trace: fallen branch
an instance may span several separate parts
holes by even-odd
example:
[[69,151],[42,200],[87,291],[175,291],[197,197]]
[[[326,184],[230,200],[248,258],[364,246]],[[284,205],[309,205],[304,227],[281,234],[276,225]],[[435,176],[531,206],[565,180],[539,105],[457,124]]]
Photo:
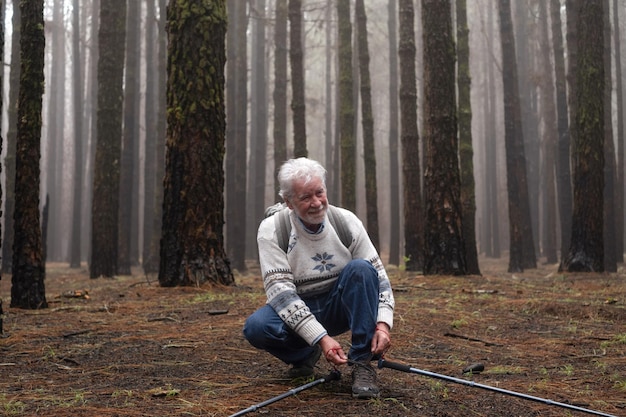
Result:
[[445,333],[444,336],[458,338],[474,342],[479,342],[484,344],[487,346],[496,346],[500,347],[504,345],[501,344],[495,343],[494,342],[490,342],[475,338],[463,335],[459,335],[452,333]]

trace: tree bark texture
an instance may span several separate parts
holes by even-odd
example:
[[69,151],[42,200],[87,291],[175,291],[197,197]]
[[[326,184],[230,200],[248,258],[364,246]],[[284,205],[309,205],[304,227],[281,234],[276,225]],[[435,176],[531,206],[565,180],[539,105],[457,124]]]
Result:
[[5,186],[4,233],[2,251],[2,271],[10,274],[12,270],[13,248],[14,231],[13,218],[15,203],[14,191],[15,191],[15,163],[18,118],[17,112],[19,96],[20,82],[20,49],[21,27],[21,13],[18,1],[13,1],[13,8],[11,52],[11,60],[9,80],[9,101],[7,107],[8,120],[7,133],[7,147],[5,161]]
[[462,218],[462,206],[460,196],[460,177],[458,151],[456,105],[455,50],[452,26],[451,6],[448,0],[425,0],[422,4],[422,22],[424,33],[424,113],[425,123],[424,130],[425,152],[424,195],[426,216],[424,274],[435,275],[463,275],[467,274]]
[[42,113],[42,100],[44,89],[44,60],[45,40],[44,35],[43,0],[20,1],[21,17],[21,39],[20,58],[21,68],[16,150],[15,204],[14,221],[14,231],[11,296],[11,307],[30,309],[47,308],[47,303],[45,296],[45,265],[42,248],[42,234],[39,205]]
[[122,139],[123,94],[123,81],[126,29],[126,2],[122,0],[102,0],[100,13],[98,79],[97,141],[96,146],[92,208],[92,249],[90,267],[90,278],[113,277],[118,273],[118,236],[121,143]]
[[162,286],[195,285],[208,281],[226,285],[234,284],[234,280],[223,245],[224,181],[223,165],[225,149],[224,67],[225,63],[226,9],[224,0],[174,0],[170,3],[168,15],[169,39],[167,108],[168,112],[166,171],[164,183],[164,204],[159,281]]
[[567,92],[564,48],[562,31],[561,8],[560,0],[550,0],[551,29],[554,60],[554,76],[556,92],[556,102],[558,137],[556,155],[556,183],[558,199],[558,209],[560,220],[560,255],[562,260],[567,252],[571,238],[572,194],[570,162],[570,129],[568,113]]
[[617,155],[616,159],[617,163],[617,176],[615,192],[615,216],[616,242],[615,246],[616,258],[617,263],[624,263],[624,219],[625,215],[624,210],[624,143],[625,139],[624,134],[624,113],[623,86],[622,75],[623,73],[621,55],[621,38],[619,4],[618,0],[613,0],[613,14],[614,42],[614,52],[616,65],[615,80],[617,123],[617,130],[616,134],[617,140]]
[[616,173],[615,160],[615,148],[613,140],[612,97],[612,80],[611,69],[612,61],[611,36],[610,0],[604,0],[603,4],[604,8],[603,12],[604,22],[604,68],[609,69],[604,71],[604,114],[604,149],[605,155],[604,162],[604,221],[603,225],[604,255],[604,270],[608,272],[617,272],[616,251],[616,221],[615,216],[616,210],[615,191],[615,177]]
[[302,28],[302,0],[289,0],[289,29],[290,43],[289,54],[291,73],[292,99],[291,104],[293,123],[294,149],[294,157],[304,157],[308,156],[307,146],[306,125],[305,77],[304,76],[304,58]]
[[139,36],[141,5],[138,1],[128,2],[128,8],[126,28],[127,32],[126,41],[125,66],[123,127],[120,172],[120,196],[118,262],[118,273],[124,275],[131,275],[131,266],[135,260],[132,255],[133,239],[133,229],[136,223],[133,219],[133,213],[137,213],[136,201],[135,197],[138,191],[135,186],[135,178],[140,174],[136,168],[136,150],[138,146],[139,128],[139,83],[140,73],[139,62],[141,41]]
[[355,113],[353,85],[352,55],[352,26],[350,18],[350,1],[337,1],[339,67],[338,82],[339,94],[338,109],[340,136],[339,140],[341,153],[341,205],[350,210],[355,211],[356,207],[356,138],[354,128]]
[[74,109],[74,176],[72,218],[71,222],[70,263],[70,268],[79,268],[81,264],[82,206],[83,202],[83,140],[84,142],[83,129],[84,107],[83,103],[84,97],[84,91],[82,63],[83,54],[81,53],[79,0],[73,0],[72,23],[74,32],[72,39],[73,71],[73,95],[72,97]]
[[165,160],[166,114],[167,44],[166,21],[166,0],[158,0],[160,13],[158,21],[158,29],[157,33],[158,43],[158,52],[156,70],[156,77],[155,86],[157,84],[155,109],[157,122],[155,128],[155,135],[154,139],[156,172],[155,177],[156,179],[153,206],[153,211],[151,227],[149,255],[148,258],[143,260],[143,266],[146,273],[154,273],[158,272],[159,262],[159,250],[161,233],[162,215],[163,189],[163,181],[165,169]]
[[390,215],[389,246],[389,263],[395,265],[400,265],[400,216],[402,212],[400,202],[399,154],[398,147],[399,131],[398,127],[399,123],[398,58],[397,52],[398,48],[398,40],[397,11],[396,0],[388,0],[388,17],[389,49],[390,53],[389,60],[389,68],[390,72],[389,81],[389,156],[390,188],[389,211]]
[[283,201],[278,194],[280,188],[276,177],[281,165],[287,158],[287,81],[288,77],[287,72],[288,38],[287,30],[288,14],[288,9],[286,1],[280,1],[276,3],[275,19],[274,40],[275,46],[274,69],[274,88],[273,95],[274,113],[273,128],[274,150],[274,164],[275,162],[274,178],[275,202]]
[[419,271],[423,269],[424,255],[424,231],[421,183],[421,176],[418,126],[417,121],[417,110],[416,59],[415,31],[414,26],[414,9],[412,0],[399,0],[399,34],[400,88],[400,113],[403,185],[404,207],[404,233],[405,243],[404,254],[406,269],[410,271]]
[[539,25],[540,53],[539,60],[543,74],[540,80],[540,108],[543,115],[542,120],[543,133],[542,148],[542,162],[543,168],[542,183],[539,189],[544,190],[543,207],[542,233],[542,251],[547,263],[554,264],[558,262],[557,247],[556,243],[557,239],[556,193],[555,180],[555,158],[557,142],[557,114],[555,104],[555,91],[552,74],[553,74],[550,57],[550,49],[548,21],[548,7],[547,3],[541,3],[539,13]]
[[502,70],[504,94],[505,141],[507,173],[507,185],[509,212],[510,250],[509,272],[522,272],[526,265],[526,260],[525,252],[531,250],[534,257],[534,248],[528,247],[524,243],[534,241],[524,236],[533,232],[529,222],[524,220],[529,219],[528,188],[526,178],[526,167],[522,128],[520,100],[518,84],[514,37],[511,16],[510,0],[499,0],[500,27],[502,48]]
[[247,142],[248,130],[247,126],[248,92],[247,29],[248,25],[247,6],[248,2],[237,0],[228,0],[228,11],[229,21],[228,40],[229,68],[228,73],[229,83],[227,104],[229,108],[228,115],[228,148],[226,167],[226,174],[229,184],[227,188],[227,237],[227,252],[233,268],[242,272],[246,271],[245,254],[245,246],[246,224],[246,207],[247,195],[246,191],[247,179]]
[[372,106],[370,71],[369,66],[370,62],[367,26],[367,17],[363,0],[356,0],[355,12],[357,23],[357,41],[359,53],[359,65],[363,142],[365,174],[367,231],[375,247],[380,249],[378,213],[378,201],[376,157],[374,130],[374,120]]
[[461,176],[460,180],[463,227],[462,233],[464,241],[467,270],[469,274],[480,275],[476,242],[475,218],[476,214],[475,189],[473,158],[474,153],[472,143],[471,122],[472,118],[471,97],[471,82],[469,57],[470,53],[469,36],[469,29],[467,25],[467,0],[458,0],[456,4],[457,39],[457,55],[458,63],[457,67],[458,87],[458,114],[459,153]]
[[600,272],[604,270],[603,215],[604,163],[604,79],[603,48],[598,46],[604,44],[603,0],[586,0],[579,3],[576,31],[578,35],[576,73],[576,111],[575,115],[576,133],[573,142],[573,180],[574,188],[572,224],[572,236],[569,252],[565,258],[561,269],[571,272],[577,271]]

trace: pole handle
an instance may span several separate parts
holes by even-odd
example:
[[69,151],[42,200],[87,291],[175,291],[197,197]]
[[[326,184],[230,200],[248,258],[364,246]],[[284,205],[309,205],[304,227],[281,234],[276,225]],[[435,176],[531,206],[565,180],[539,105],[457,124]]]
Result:
[[411,372],[411,366],[402,364],[401,363],[393,362],[388,361],[382,358],[380,358],[378,362],[378,369],[387,368],[409,373]]

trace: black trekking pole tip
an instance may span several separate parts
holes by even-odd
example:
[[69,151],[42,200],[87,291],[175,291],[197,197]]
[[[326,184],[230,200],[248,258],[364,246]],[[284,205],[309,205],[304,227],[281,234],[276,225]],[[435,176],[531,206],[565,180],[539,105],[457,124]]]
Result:
[[334,369],[324,378],[325,380],[325,382],[329,382],[337,380],[340,380],[341,376],[341,372],[339,370],[335,369]]
[[466,373],[473,374],[479,374],[484,371],[485,368],[483,363],[475,363],[464,368],[462,371],[463,374],[468,374]]

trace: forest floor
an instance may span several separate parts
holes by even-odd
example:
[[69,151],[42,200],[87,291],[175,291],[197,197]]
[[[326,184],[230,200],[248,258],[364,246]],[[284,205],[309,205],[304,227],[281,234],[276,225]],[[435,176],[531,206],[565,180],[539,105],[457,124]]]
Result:
[[[388,267],[396,299],[396,308],[392,347],[385,359],[422,370],[547,400],[543,402],[439,378],[384,368],[378,371],[381,396],[376,400],[356,400],[351,397],[350,369],[343,366],[341,380],[323,383],[253,411],[249,415],[294,416],[580,416],[592,414],[626,416],[626,273],[622,266],[616,274],[561,274],[553,264],[517,274],[506,273],[507,260],[481,260],[482,276],[424,276]],[[265,353],[257,351],[246,342],[241,332],[245,318],[265,302],[258,268],[236,276],[236,287],[161,288],[153,277],[140,274],[109,279],[89,279],[86,269],[70,269],[60,264],[48,264],[46,279],[48,309],[33,311],[10,308],[10,275],[0,280],[0,296],[4,301],[4,334],[0,336],[0,415],[36,416],[229,416],[309,382],[287,379],[287,366]],[[465,366],[482,363],[484,372],[472,375],[461,373]],[[318,364],[318,378],[332,371],[323,357]],[[549,400],[593,411],[580,411],[553,404]],[[347,351],[349,336],[339,338]]]

